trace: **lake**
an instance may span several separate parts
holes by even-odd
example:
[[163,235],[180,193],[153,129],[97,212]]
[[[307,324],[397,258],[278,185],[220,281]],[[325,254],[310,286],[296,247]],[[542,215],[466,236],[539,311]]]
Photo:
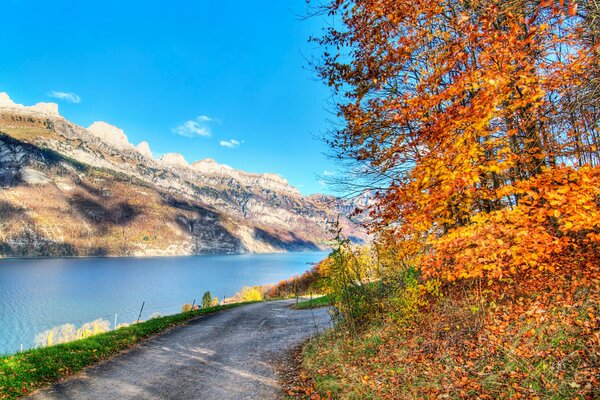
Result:
[[231,297],[244,286],[260,285],[277,282],[310,269],[312,264],[324,258],[327,252],[303,253],[186,256],[182,257],[27,259],[0,259],[0,354],[16,352],[22,345],[24,349],[33,347],[35,335],[54,326],[71,323],[78,327],[97,318],[107,319],[113,326],[116,314],[118,323],[136,321],[141,305],[145,301],[142,320],[157,312],[163,315],[178,313],[184,303],[200,302],[204,292],[209,291],[218,298]]

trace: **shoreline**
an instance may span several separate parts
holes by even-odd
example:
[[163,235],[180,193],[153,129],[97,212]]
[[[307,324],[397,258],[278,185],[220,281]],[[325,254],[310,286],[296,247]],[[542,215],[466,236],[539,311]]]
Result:
[[217,256],[233,256],[256,255],[272,255],[293,254],[328,253],[330,250],[321,250],[317,251],[311,250],[307,250],[303,251],[292,251],[270,252],[255,252],[233,253],[210,253],[192,254],[170,255],[142,255],[138,256],[134,255],[113,255],[91,256],[24,256],[20,257],[16,256],[0,256],[0,262],[7,260],[38,260],[61,259],[119,259],[170,258],[198,257]]

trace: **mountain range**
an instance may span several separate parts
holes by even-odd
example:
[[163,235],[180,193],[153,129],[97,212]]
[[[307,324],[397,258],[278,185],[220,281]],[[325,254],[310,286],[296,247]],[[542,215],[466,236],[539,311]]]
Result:
[[0,256],[128,256],[183,255],[194,254],[299,251],[324,249],[331,234],[331,221],[338,221],[346,236],[357,242],[365,240],[365,232],[349,218],[349,212],[366,199],[347,201],[324,195],[304,196],[279,175],[247,173],[206,158],[189,164],[181,154],[169,153],[155,159],[148,143],[131,144],[124,131],[105,122],[96,122],[84,129],[62,117],[55,103],[39,103],[31,107],[14,103],[6,93],[0,93]]

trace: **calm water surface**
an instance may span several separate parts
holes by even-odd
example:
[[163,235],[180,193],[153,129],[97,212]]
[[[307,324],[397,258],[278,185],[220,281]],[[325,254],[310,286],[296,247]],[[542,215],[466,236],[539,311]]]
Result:
[[263,255],[222,255],[179,257],[135,258],[24,259],[10,259],[0,260],[0,354],[18,351],[21,345],[26,349],[32,347],[35,335],[54,326],[71,323],[77,326],[101,317],[113,323],[116,313],[118,323],[136,320],[143,300],[145,304],[142,318],[147,318],[154,313],[171,314],[178,312],[184,303],[200,302],[204,292],[209,291],[220,299],[234,295],[241,287],[273,283],[310,269],[311,264],[324,258],[327,253],[287,253]]

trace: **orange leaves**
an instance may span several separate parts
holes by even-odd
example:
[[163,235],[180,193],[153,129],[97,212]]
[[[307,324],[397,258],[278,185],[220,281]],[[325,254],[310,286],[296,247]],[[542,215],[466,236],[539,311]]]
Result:
[[[574,1],[545,1],[536,3],[517,1],[459,1],[339,0],[351,8],[338,19],[342,29],[324,39],[332,53],[325,57],[320,73],[339,95],[339,115],[344,125],[333,135],[332,146],[341,159],[365,167],[364,182],[381,190],[371,211],[374,220],[371,230],[397,243],[394,261],[411,255],[424,274],[481,300],[481,292],[489,292],[489,303],[462,308],[472,320],[485,307],[485,322],[461,336],[469,322],[451,320],[447,307],[422,319],[431,322],[431,329],[407,328],[406,339],[395,341],[411,355],[386,362],[422,368],[420,378],[438,376],[445,385],[425,388],[417,394],[424,397],[458,397],[484,393],[491,397],[535,398],[537,393],[551,393],[564,398],[562,382],[576,382],[578,393],[591,393],[585,384],[598,385],[597,358],[577,352],[581,364],[572,367],[573,375],[562,366],[571,361],[572,348],[597,349],[600,246],[600,139],[597,90],[598,53],[596,29],[584,27],[586,9],[578,10]],[[411,381],[411,376],[359,373],[355,383],[370,387],[372,382],[394,382],[381,397],[403,398],[394,388]],[[578,296],[594,298],[590,311]],[[362,184],[355,174],[351,174],[350,189]],[[580,336],[590,340],[581,348],[573,344]],[[448,354],[444,363],[435,358],[438,353]],[[364,361],[363,370],[373,372],[373,366]],[[557,360],[554,372],[548,360]]]
[[[344,33],[335,31],[321,41],[329,45],[320,73],[335,90],[342,88],[339,110],[347,125],[334,134],[333,146],[341,158],[354,159],[369,165],[366,182],[390,182],[374,213],[379,226],[399,226],[402,231],[442,234],[449,229],[469,223],[474,214],[499,210],[511,204],[502,192],[504,187],[540,174],[541,167],[554,165],[558,159],[581,165],[592,160],[599,161],[597,127],[591,108],[572,109],[565,99],[577,98],[577,91],[590,77],[595,55],[580,39],[578,18],[566,26],[556,17],[565,16],[565,6],[551,0],[530,8],[521,2],[482,1],[474,8],[467,3],[454,1],[440,3],[422,0],[407,2],[393,0],[359,1],[354,2],[338,1],[330,9],[336,14],[339,4],[352,6],[339,16]],[[568,15],[577,13],[575,2],[569,2]],[[574,229],[576,223],[565,221],[565,230]]]
[[[587,276],[581,270],[559,276],[555,281],[540,279],[536,276],[525,276],[517,283],[509,278],[480,291],[476,282],[464,282],[460,285],[445,285],[443,297],[420,311],[420,317],[406,325],[385,323],[372,325],[369,330],[356,337],[328,334],[309,344],[304,364],[314,379],[315,389],[322,393],[334,386],[334,398],[380,398],[391,399],[414,398],[592,398],[598,383],[597,349],[599,265],[595,265]],[[379,339],[376,346],[371,346],[374,335]]]
[[[450,230],[445,236],[431,237],[429,243],[434,250],[426,257],[424,270],[428,275],[444,277],[449,280],[482,277],[496,279],[526,271],[553,271],[565,261],[563,257],[574,251],[586,253],[586,257],[599,257],[597,247],[600,231],[600,167],[593,168],[585,167],[579,170],[564,167],[546,171],[534,179],[516,183],[512,194],[520,198],[519,205],[490,213],[482,213],[474,216],[470,224]],[[572,262],[570,268],[586,268],[581,262]]]

